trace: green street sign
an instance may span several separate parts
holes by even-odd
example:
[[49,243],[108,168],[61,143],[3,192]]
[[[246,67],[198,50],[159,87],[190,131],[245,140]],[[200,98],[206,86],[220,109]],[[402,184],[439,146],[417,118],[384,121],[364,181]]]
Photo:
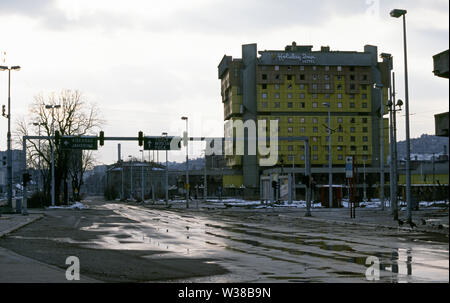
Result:
[[62,149],[68,149],[89,150],[97,150],[98,148],[98,138],[96,137],[82,137],[84,136],[75,137],[63,136],[60,140],[60,145]]
[[181,147],[180,143],[181,139],[182,138],[168,137],[144,137],[144,150],[179,150]]

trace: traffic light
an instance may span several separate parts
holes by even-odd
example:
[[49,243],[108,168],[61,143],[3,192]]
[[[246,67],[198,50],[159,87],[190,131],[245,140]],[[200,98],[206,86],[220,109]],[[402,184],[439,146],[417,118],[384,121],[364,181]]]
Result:
[[6,109],[5,105],[2,105],[2,116],[7,117],[6,110]]
[[139,131],[138,134],[138,142],[139,146],[142,146],[143,144],[143,140],[144,140],[143,136],[143,132],[141,131]]
[[31,181],[31,175],[28,173],[24,173],[23,176],[23,186],[26,187],[28,182]]
[[60,137],[60,133],[59,131],[55,131],[55,134],[54,139],[55,145],[59,145],[60,138],[61,136]]
[[99,142],[100,146],[103,146],[104,144],[104,132],[102,131],[100,131],[99,136]]

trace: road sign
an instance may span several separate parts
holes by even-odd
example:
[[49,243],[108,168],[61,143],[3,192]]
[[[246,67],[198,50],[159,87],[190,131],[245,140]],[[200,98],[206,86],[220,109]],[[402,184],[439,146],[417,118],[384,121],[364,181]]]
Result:
[[98,138],[96,137],[82,137],[84,136],[75,137],[63,136],[60,141],[60,145],[62,149],[93,150],[97,150],[98,148]]
[[345,168],[346,178],[353,178],[353,158],[352,156],[348,156],[346,157]]
[[180,150],[181,147],[179,143],[180,143],[181,138],[179,137],[167,137],[163,136],[165,137],[144,137],[144,150]]

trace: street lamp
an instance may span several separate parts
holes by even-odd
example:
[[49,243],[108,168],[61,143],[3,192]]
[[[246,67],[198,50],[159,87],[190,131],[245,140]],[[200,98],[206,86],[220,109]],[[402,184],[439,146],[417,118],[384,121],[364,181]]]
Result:
[[11,130],[10,125],[11,121],[10,100],[11,100],[10,95],[10,78],[11,70],[19,71],[21,66],[0,66],[0,71],[8,70],[8,114],[2,113],[8,119],[7,142],[7,172],[8,186],[7,190],[8,208],[10,211],[12,208],[12,186],[13,188],[12,181],[12,161],[11,138]]
[[407,11],[402,9],[395,9],[390,12],[391,17],[397,18],[402,17],[403,21],[403,33],[404,55],[404,61],[405,83],[405,112],[406,120],[405,118],[406,130],[406,178],[406,190],[407,212],[407,216],[406,221],[410,223],[412,219],[411,206],[411,184],[410,161],[410,144],[409,111],[409,105],[408,82],[407,59],[406,27],[406,16]]
[[376,83],[375,85],[374,83],[374,88],[379,90],[380,94],[380,194],[381,206],[381,210],[384,210],[385,206],[384,187],[384,132],[384,127],[383,118],[384,114],[383,93],[383,85],[381,84]]
[[[166,206],[168,206],[168,151],[166,148],[166,168],[165,185],[165,196]],[[162,135],[166,137],[167,137],[168,133],[167,132],[163,132]]]
[[328,154],[329,160],[329,207],[332,208],[333,195],[332,186],[332,157],[331,138],[331,118],[330,107],[331,107],[329,102],[325,102],[321,104],[325,106],[328,108],[328,148],[329,156]]
[[188,117],[183,116],[181,119],[186,121],[186,130],[185,134],[186,140],[186,208],[189,208],[189,201],[188,203],[189,197],[189,173],[188,154]]
[[46,110],[47,109],[52,109],[52,128],[53,144],[50,144],[51,148],[51,168],[52,182],[51,180],[52,186],[51,198],[52,206],[56,205],[55,204],[55,175],[54,177],[55,171],[54,173],[55,167],[54,158],[55,142],[54,135],[55,137],[54,130],[54,109],[59,107],[60,109],[61,105],[45,105]]
[[132,160],[132,156],[130,155],[128,156],[130,160],[130,200],[133,200],[133,171]]

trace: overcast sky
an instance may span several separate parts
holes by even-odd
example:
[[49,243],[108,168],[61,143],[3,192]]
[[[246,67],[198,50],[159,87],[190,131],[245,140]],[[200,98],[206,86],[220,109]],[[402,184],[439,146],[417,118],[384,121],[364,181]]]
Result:
[[[20,65],[23,69],[12,73],[11,86],[13,129],[17,118],[26,116],[34,95],[65,89],[76,89],[82,92],[86,100],[98,104],[106,124],[103,128],[106,136],[136,136],[140,129],[147,135],[159,135],[166,130],[171,135],[182,135],[186,123],[179,118],[188,115],[190,136],[223,136],[223,109],[220,93],[220,82],[217,77],[217,66],[224,54],[241,57],[241,44],[257,43],[259,50],[284,49],[285,45],[292,43],[314,45],[313,50],[319,50],[321,46],[330,46],[332,50],[362,51],[365,44],[377,45],[379,53],[385,52],[393,55],[398,97],[404,99],[402,19],[390,18],[389,11],[394,8],[407,9],[408,63],[410,89],[411,139],[425,133],[434,135],[434,114],[448,111],[448,80],[434,76],[432,56],[449,48],[449,0],[374,1],[370,0],[317,1],[289,0],[213,0],[178,1],[94,0],[0,0],[0,53],[6,52],[5,65]],[[99,162],[109,164],[117,159],[117,142],[107,142],[97,153]],[[0,104],[7,104],[7,72],[0,72]],[[138,143],[122,143],[122,155],[140,157]],[[7,119],[0,118],[0,150],[6,150]],[[398,121],[398,140],[405,140],[405,118],[401,112]],[[184,152],[170,152],[169,160],[183,161]],[[192,157],[201,155],[202,144],[194,144]]]

